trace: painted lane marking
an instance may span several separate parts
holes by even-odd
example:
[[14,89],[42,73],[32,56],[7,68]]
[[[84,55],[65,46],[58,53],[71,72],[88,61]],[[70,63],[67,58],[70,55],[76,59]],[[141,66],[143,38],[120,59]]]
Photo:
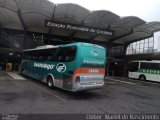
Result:
[[6,72],[8,76],[9,76],[14,80],[27,80],[23,77],[22,77],[16,73],[12,72]]
[[129,84],[137,84],[135,83],[130,82],[119,80],[113,79],[109,79],[107,80],[111,80],[124,83]]
[[66,100],[60,97],[54,93],[47,90],[31,82],[28,83],[42,90],[55,97],[64,102],[68,102]]
[[160,83],[157,82],[156,84],[156,81],[144,81],[132,79],[129,80],[133,80],[138,83],[153,84],[153,85],[157,84],[155,85],[160,85]]

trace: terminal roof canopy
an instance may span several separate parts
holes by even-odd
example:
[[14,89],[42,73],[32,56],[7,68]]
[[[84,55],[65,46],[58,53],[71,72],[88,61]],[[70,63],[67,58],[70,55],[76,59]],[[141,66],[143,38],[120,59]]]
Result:
[[[160,30],[160,22],[146,22],[143,20],[137,17],[133,16],[121,17],[109,11],[103,10],[95,11],[91,11],[83,7],[76,4],[55,4],[50,2],[46,0],[0,0],[0,27],[5,28],[9,28],[14,29],[31,31],[32,32],[49,33],[49,29],[53,35],[71,36],[77,38],[81,38],[94,40],[98,41],[111,42],[122,44],[124,44],[132,42],[136,40],[139,40],[144,38],[153,36],[153,33]],[[51,29],[45,26],[45,20],[52,20],[60,22],[69,23],[77,25],[97,28],[107,30],[111,30],[115,31],[113,36],[109,36],[99,35],[91,33],[87,33],[80,31],[65,30]]]

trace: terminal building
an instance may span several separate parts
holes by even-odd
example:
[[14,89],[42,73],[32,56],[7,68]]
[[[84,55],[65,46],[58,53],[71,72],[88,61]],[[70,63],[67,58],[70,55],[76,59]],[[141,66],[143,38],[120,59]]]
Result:
[[130,16],[122,17],[114,13],[105,10],[91,11],[83,7],[76,4],[55,4],[50,2],[46,0],[1,0],[0,3],[0,69],[5,69],[6,63],[13,63],[13,69],[18,70],[22,57],[21,52],[25,49],[29,49],[44,45],[53,45],[66,44],[76,42],[84,42],[89,43],[98,44],[106,48],[107,58],[106,70],[106,74],[114,76],[127,76],[127,62],[134,60],[145,60],[160,59],[159,53],[154,49],[155,41],[155,32],[160,31],[160,21],[147,22],[135,16]]

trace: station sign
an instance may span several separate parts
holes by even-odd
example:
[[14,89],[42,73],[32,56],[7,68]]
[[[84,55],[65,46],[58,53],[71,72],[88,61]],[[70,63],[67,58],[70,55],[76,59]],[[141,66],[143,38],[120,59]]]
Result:
[[60,22],[49,20],[45,20],[45,26],[48,27],[57,29],[70,30],[75,31],[79,32],[77,31],[84,32],[93,33],[95,34],[109,36],[113,36],[113,31],[111,30],[102,29],[93,27],[86,26],[74,24],[68,23]]

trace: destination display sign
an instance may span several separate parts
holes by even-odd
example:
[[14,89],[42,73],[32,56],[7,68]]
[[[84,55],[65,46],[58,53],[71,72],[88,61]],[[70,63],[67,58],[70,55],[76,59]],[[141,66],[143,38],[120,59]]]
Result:
[[92,33],[99,34],[100,35],[113,36],[113,31],[112,30],[100,29],[98,28],[85,26],[73,24],[61,22],[53,21],[49,20],[45,20],[45,26],[48,27],[59,29],[63,29],[68,30],[78,31]]

